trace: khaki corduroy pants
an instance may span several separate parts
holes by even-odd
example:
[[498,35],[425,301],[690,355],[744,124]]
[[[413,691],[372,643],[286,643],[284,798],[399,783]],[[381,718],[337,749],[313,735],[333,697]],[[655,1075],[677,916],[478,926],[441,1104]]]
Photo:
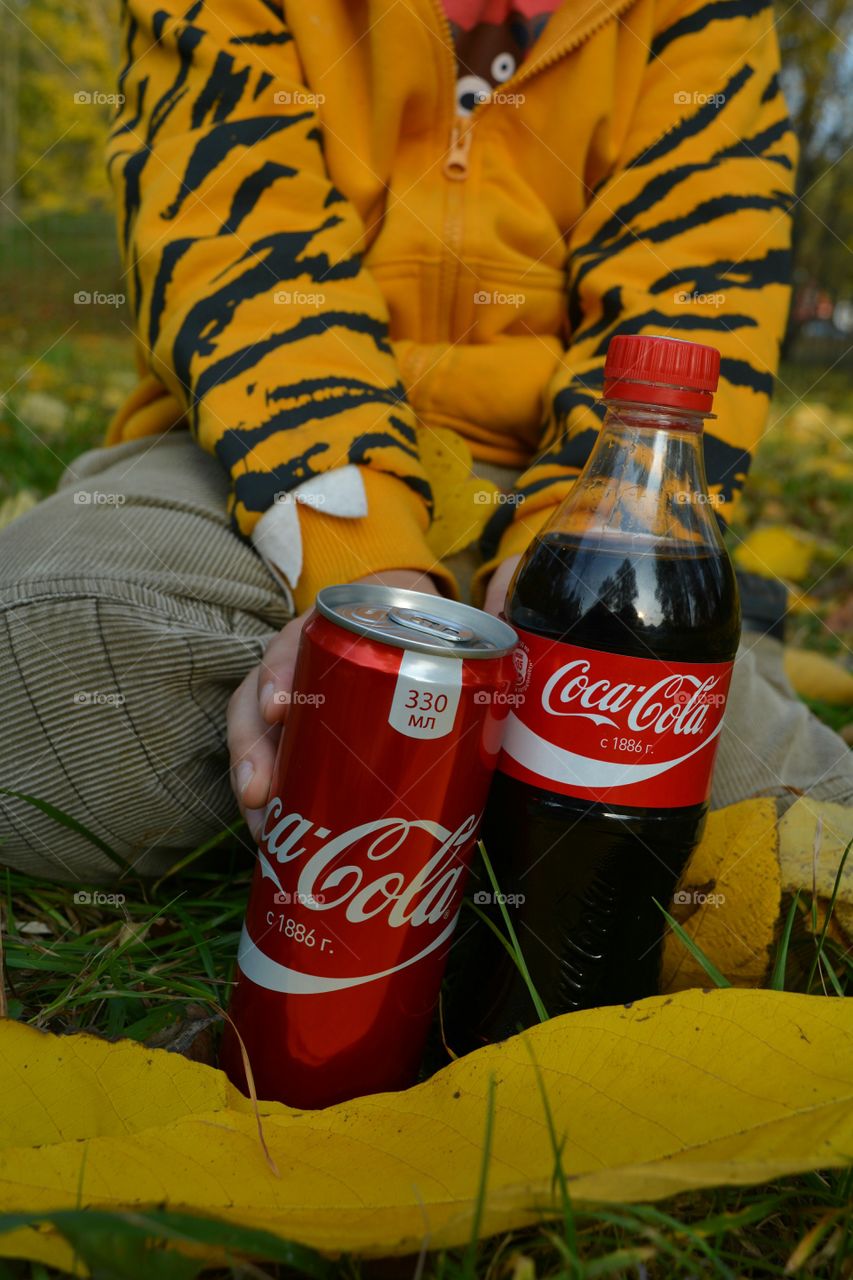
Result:
[[[226,481],[217,462],[202,452],[184,432],[85,453],[66,473],[57,493],[0,531],[0,787],[43,800],[75,818],[141,873],[156,874],[238,815],[229,784],[224,718],[228,697],[290,615],[279,590],[255,552],[231,533],[225,513]],[[780,644],[746,632],[736,667],[718,758],[713,797],[715,808],[758,793],[786,797],[792,787],[824,798],[853,803],[853,764],[845,744],[798,703],[782,672]],[[0,862],[43,876],[94,883],[117,873],[107,855],[24,800],[0,795]],[[476,557],[470,550],[449,563],[467,583]],[[508,486],[514,475],[505,469],[481,467],[488,477]]]
[[[225,517],[226,483],[220,465],[180,432],[91,452],[74,461],[56,493],[0,531],[0,786],[39,798],[73,816],[142,873],[157,873],[239,814],[229,786],[224,714],[230,693],[261,656],[268,640],[290,617],[281,593],[255,552],[232,533]],[[95,881],[117,874],[107,856],[24,801],[0,797],[0,862],[49,877]]]

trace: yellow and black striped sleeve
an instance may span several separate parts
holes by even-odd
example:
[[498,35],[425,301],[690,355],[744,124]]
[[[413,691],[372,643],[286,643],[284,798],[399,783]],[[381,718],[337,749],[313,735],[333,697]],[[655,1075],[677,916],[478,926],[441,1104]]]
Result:
[[390,567],[431,568],[426,540],[431,494],[418,454],[413,416],[405,397],[389,342],[385,301],[360,258],[364,229],[357,213],[327,177],[316,106],[277,0],[229,0],[227,7],[200,3],[179,10],[157,0],[127,0],[124,13],[124,59],[119,86],[124,98],[111,135],[107,160],[118,202],[120,240],[131,288],[137,334],[149,369],[186,407],[189,425],[200,446],[217,457],[231,477],[230,511],[237,531],[246,536],[277,494],[340,465],[361,467],[371,515],[346,526],[312,509],[303,514],[306,571],[296,603],[308,603],[316,586]]
[[545,400],[549,410],[536,459],[517,485],[522,496],[514,524],[502,531],[499,556],[519,550],[551,514],[587,458],[604,415],[600,399],[606,348],[614,334],[666,333],[717,346],[721,352],[721,383],[704,441],[710,490],[725,499],[719,510],[725,519],[746,477],[751,455],[765,424],[789,302],[790,236],[797,147],[778,80],[779,60],[772,5],[764,0],[680,0],[659,6],[654,29],[647,33],[648,61],[614,166],[602,175],[571,237],[567,301],[571,339]]

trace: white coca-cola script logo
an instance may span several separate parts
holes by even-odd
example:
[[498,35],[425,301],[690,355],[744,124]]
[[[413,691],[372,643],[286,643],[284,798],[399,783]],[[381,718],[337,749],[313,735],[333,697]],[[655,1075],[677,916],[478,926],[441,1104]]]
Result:
[[[465,863],[462,856],[476,835],[480,817],[471,814],[453,831],[432,820],[387,817],[357,825],[337,835],[296,812],[285,814],[282,801],[275,797],[266,808],[259,849],[262,877],[271,879],[279,893],[285,893],[276,867],[301,862],[293,897],[307,911],[331,914],[331,921],[341,917],[354,926],[384,915],[383,925],[392,928],[445,925],[416,955],[381,972],[338,978],[298,971],[270,959],[251,938],[244,926],[238,959],[241,969],[249,978],[268,989],[298,993],[334,990],[369,982],[412,965],[441,945],[455,928]],[[394,865],[420,833],[426,833],[435,848],[411,875]]]
[[[435,924],[440,921],[453,901],[464,866],[459,857],[477,829],[475,815],[469,816],[454,833],[432,821],[388,817],[358,825],[336,836],[295,812],[280,817],[284,806],[277,797],[268,804],[261,836],[269,856],[284,865],[304,858],[296,888],[300,900],[319,913],[341,909],[350,923],[361,923],[387,912],[387,924],[393,928],[409,925]],[[404,872],[394,869],[368,879],[371,864],[393,865],[394,857],[418,830],[426,832],[440,844],[433,854],[407,882]],[[357,861],[331,867],[345,854],[359,850]],[[301,841],[312,834],[315,846],[311,853]]]
[[624,720],[624,727],[634,732],[661,734],[670,730],[677,734],[695,735],[702,731],[710,705],[716,705],[718,696],[713,693],[719,682],[719,676],[709,676],[704,679],[687,673],[669,673],[650,686],[608,680],[590,675],[591,663],[585,659],[577,659],[557,668],[542,690],[542,706],[550,715],[583,717],[599,725],[609,724],[618,728],[620,723],[609,713],[628,713]]

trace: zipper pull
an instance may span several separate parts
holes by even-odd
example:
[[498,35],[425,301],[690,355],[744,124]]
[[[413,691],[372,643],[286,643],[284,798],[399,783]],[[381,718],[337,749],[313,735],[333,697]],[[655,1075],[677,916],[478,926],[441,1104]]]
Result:
[[461,120],[457,119],[454,123],[451,133],[449,149],[442,169],[446,177],[455,180],[464,180],[468,174],[469,156],[472,140],[471,121],[466,119]]

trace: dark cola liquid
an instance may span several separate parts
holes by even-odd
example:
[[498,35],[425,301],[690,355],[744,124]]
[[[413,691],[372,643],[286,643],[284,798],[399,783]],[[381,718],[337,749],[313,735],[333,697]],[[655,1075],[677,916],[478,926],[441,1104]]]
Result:
[[[491,791],[483,829],[484,841],[529,971],[549,1015],[641,998],[657,991],[663,919],[653,899],[668,907],[677,877],[701,833],[708,805],[660,810],[610,807],[540,790],[498,772]],[[613,536],[581,543],[557,532],[544,536],[516,583],[508,619],[516,627],[580,646],[632,656],[690,662],[730,661],[737,647],[740,622],[734,573],[726,553],[713,547]],[[459,977],[451,1001],[451,1046],[468,1048],[509,1035],[536,1020],[529,992],[510,957],[483,923],[474,926],[460,948]],[[485,908],[499,930],[506,932],[498,907]],[[473,891],[491,888],[482,873]]]

